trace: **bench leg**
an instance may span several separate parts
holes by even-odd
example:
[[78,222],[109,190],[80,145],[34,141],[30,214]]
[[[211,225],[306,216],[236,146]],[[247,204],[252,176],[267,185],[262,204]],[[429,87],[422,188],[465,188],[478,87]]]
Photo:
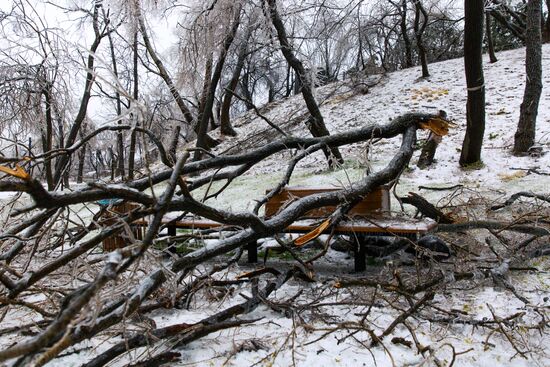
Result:
[[366,254],[365,247],[363,243],[360,242],[356,244],[356,245],[354,253],[354,268],[355,272],[362,272],[366,270]]
[[246,246],[248,259],[247,262],[250,263],[257,263],[258,259],[257,246],[257,241],[251,241],[253,242],[249,242]]
[[[175,225],[170,225],[168,226],[167,227],[167,231],[169,236],[176,236],[177,233]],[[175,254],[177,253],[177,249],[175,243],[169,243],[167,250],[170,253]]]

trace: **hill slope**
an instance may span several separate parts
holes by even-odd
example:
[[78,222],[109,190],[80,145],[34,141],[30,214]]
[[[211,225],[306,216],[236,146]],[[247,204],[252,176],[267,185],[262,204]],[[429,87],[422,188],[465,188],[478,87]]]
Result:
[[[401,182],[402,191],[408,191],[419,186],[446,186],[460,184],[492,193],[510,193],[527,188],[534,191],[545,191],[550,185],[550,179],[546,176],[527,174],[530,167],[547,172],[550,165],[550,154],[539,157],[514,157],[511,153],[525,82],[524,59],[524,48],[500,53],[498,63],[492,64],[484,60],[487,108],[485,140],[482,155],[484,166],[477,170],[463,170],[458,167],[458,161],[465,130],[466,87],[462,59],[451,60],[430,65],[431,77],[426,79],[417,78],[421,73],[418,67],[360,80],[346,80],[317,89],[317,98],[330,132],[341,132],[374,122],[382,122],[407,112],[433,112],[444,109],[457,125],[443,141],[436,155],[437,164],[426,170],[420,170],[415,167],[419,152],[414,157],[409,170],[403,175]],[[323,156],[319,153],[301,162],[293,179],[294,184],[321,184],[344,185],[349,181],[361,177],[367,165],[378,167],[386,163],[397,146],[398,140],[380,142],[371,147],[367,158],[366,151],[367,142],[341,148],[347,162],[342,170],[335,172],[324,171],[326,166]],[[259,146],[280,136],[252,111],[234,121],[239,135],[235,138],[227,138],[215,151],[240,151],[255,146]],[[308,113],[300,95],[264,107],[261,112],[274,123],[294,135],[307,136],[308,132],[303,124]],[[248,175],[251,181],[238,186],[238,190],[242,193],[243,187],[252,190],[249,197],[253,197],[274,184],[278,176],[273,172],[284,172],[288,155],[281,154],[254,167]],[[544,88],[539,110],[536,139],[546,152],[550,144],[550,75],[546,72],[543,76]],[[221,198],[221,204],[235,208],[244,207],[242,202],[234,202],[233,197],[229,191],[226,198]],[[550,45],[543,45],[543,70],[550,70]],[[362,93],[365,84],[375,84],[366,93]],[[426,133],[419,133],[419,139],[424,138]]]

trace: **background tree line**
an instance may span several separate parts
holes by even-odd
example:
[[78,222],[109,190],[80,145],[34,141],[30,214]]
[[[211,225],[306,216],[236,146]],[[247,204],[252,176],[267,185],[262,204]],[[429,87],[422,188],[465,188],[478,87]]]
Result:
[[[57,4],[15,0],[2,8],[0,19],[4,38],[0,63],[2,106],[2,154],[6,157],[36,156],[45,163],[36,168],[51,189],[69,184],[69,179],[83,180],[85,175],[133,178],[146,162],[156,160],[173,161],[177,148],[196,139],[196,158],[218,143],[208,132],[220,126],[222,134],[236,135],[231,123],[234,116],[273,101],[304,92],[304,86],[319,86],[338,79],[393,71],[422,64],[421,77],[429,77],[429,63],[463,56],[465,37],[462,3],[448,0],[390,0],[374,4],[362,1],[345,2],[334,0],[314,2],[216,1],[204,3],[97,0],[90,2]],[[526,1],[475,1],[477,16],[473,31],[476,47],[490,50],[494,62],[494,51],[528,45],[530,15]],[[129,125],[137,128],[108,131],[87,140],[73,157],[61,153],[98,128],[106,125]],[[539,30],[545,42],[549,40],[548,0],[545,12],[539,11]],[[309,94],[313,121],[318,121],[313,135],[326,134],[320,114],[316,113],[312,94],[306,91],[304,98]],[[270,9],[276,9],[287,44],[275,28]],[[46,10],[64,21],[58,24],[43,15]],[[294,67],[284,50],[289,50],[302,67]]]

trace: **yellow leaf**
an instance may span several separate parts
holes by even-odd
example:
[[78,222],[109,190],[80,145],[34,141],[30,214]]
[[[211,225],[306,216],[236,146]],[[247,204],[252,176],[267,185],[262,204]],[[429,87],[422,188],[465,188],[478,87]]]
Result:
[[318,237],[330,224],[330,219],[327,219],[319,226],[312,231],[300,237],[294,241],[295,245],[297,246],[301,246],[314,239]]
[[30,175],[22,168],[19,165],[15,164],[16,168],[12,169],[8,167],[2,166],[0,166],[0,172],[3,172],[7,174],[24,180],[28,180],[30,179]]

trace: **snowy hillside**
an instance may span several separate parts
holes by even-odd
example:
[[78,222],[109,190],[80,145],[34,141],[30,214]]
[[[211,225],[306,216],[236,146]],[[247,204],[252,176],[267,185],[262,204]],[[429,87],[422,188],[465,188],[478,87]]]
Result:
[[[184,365],[283,366],[371,366],[453,365],[458,366],[548,366],[550,362],[547,346],[550,341],[547,334],[523,327],[519,333],[513,325],[536,325],[540,320],[538,313],[549,309],[550,263],[545,258],[530,263],[538,272],[517,272],[510,281],[528,297],[530,304],[526,305],[509,292],[484,281],[482,275],[471,284],[454,285],[435,298],[440,307],[457,310],[456,321],[444,325],[418,320],[409,322],[420,345],[429,346],[431,353],[419,354],[416,350],[385,339],[382,346],[373,346],[359,316],[368,312],[380,331],[398,315],[398,309],[371,305],[370,293],[360,294],[345,289],[338,291],[323,284],[313,284],[302,291],[303,284],[290,283],[278,291],[275,298],[281,302],[282,312],[263,306],[249,316],[263,319],[255,325],[244,327],[236,332],[222,333],[195,343],[184,351]],[[523,189],[547,195],[550,189],[550,154],[534,157],[513,157],[511,152],[525,81],[523,49],[499,53],[496,65],[485,62],[487,117],[482,169],[459,169],[458,161],[465,128],[466,93],[462,58],[430,65],[431,78],[419,79],[419,67],[392,73],[383,77],[373,76],[363,83],[381,80],[365,94],[354,90],[350,80],[323,87],[317,91],[325,120],[331,132],[340,132],[373,122],[387,121],[405,112],[445,110],[458,126],[445,137],[436,155],[437,163],[427,171],[416,168],[418,152],[400,179],[397,191],[401,194],[411,191],[419,192],[431,201],[454,208],[470,204],[473,209],[467,215],[478,216],[493,201],[502,200]],[[342,187],[363,176],[367,164],[379,169],[391,158],[399,140],[383,141],[374,146],[369,157],[365,158],[365,143],[341,149],[347,161],[342,171],[328,171],[322,154],[318,154],[301,163],[292,183],[309,185],[328,184]],[[282,156],[261,163],[217,201],[233,209],[249,207],[254,204],[243,199],[255,199],[275,184],[286,167]],[[237,151],[269,141],[278,136],[252,112],[235,121],[239,137],[227,139],[216,151]],[[308,135],[302,123],[305,110],[300,96],[265,107],[261,112],[281,127],[293,126],[292,135]],[[454,244],[467,247],[476,254],[456,261],[455,266],[463,270],[485,256],[487,231],[477,231],[472,234],[445,237]],[[536,140],[546,154],[550,147],[550,75],[545,72],[543,97],[540,105]],[[330,250],[324,263],[316,267],[320,280],[347,275],[351,261]],[[288,317],[293,312],[284,308],[284,300],[298,295],[298,304],[319,304],[319,317],[312,314],[305,320]],[[162,323],[167,325],[175,321],[196,321],[208,312],[208,303],[197,303],[194,307],[196,314],[162,315]],[[506,322],[501,326],[510,332],[511,341],[489,328],[476,326],[497,316],[516,315],[511,323]],[[455,192],[419,190],[419,186],[444,187],[463,185]],[[412,341],[410,331],[401,326],[390,336]],[[367,271],[373,276],[387,277],[391,269],[375,266]],[[550,44],[543,47],[543,70],[550,70]],[[517,218],[516,213],[504,212],[501,219]],[[347,301],[365,304],[360,309],[347,305]],[[235,269],[226,274],[229,279],[244,269]],[[316,318],[333,320],[327,326]],[[458,314],[472,318],[465,323]],[[347,322],[350,329],[338,329]],[[529,168],[543,174],[530,173]],[[421,131],[420,140],[427,134]]]
[[[317,89],[317,98],[329,131],[336,133],[348,130],[374,122],[383,122],[407,112],[433,112],[444,110],[457,125],[443,140],[436,155],[437,162],[431,169],[421,170],[416,168],[419,150],[401,181],[401,192],[416,190],[418,185],[431,186],[449,186],[460,184],[492,193],[492,197],[528,188],[534,191],[545,192],[550,185],[548,176],[529,174],[528,169],[539,169],[547,173],[550,165],[550,154],[545,154],[541,157],[514,157],[511,153],[525,83],[524,48],[500,53],[498,63],[492,64],[484,57],[484,65],[486,92],[486,128],[482,159],[485,166],[476,170],[461,170],[458,164],[465,129],[466,88],[462,58],[429,65],[431,77],[425,80],[420,77],[420,66],[381,76],[372,76],[365,80],[347,80]],[[391,157],[399,142],[397,138],[393,143],[383,140],[371,148],[369,158],[365,156],[366,143],[343,147],[342,152],[347,162],[344,171],[327,172],[323,155],[319,153],[301,162],[292,183],[312,185],[319,184],[346,185],[347,181],[362,177],[367,164],[375,168],[383,166]],[[215,152],[237,151],[282,137],[252,111],[233,122],[239,134],[237,138],[225,138],[225,142],[217,148]],[[301,96],[295,96],[287,100],[279,101],[264,108],[261,112],[278,126],[286,129],[290,126],[293,135],[305,136],[309,134],[303,123],[308,115]],[[258,181],[262,187],[248,187],[247,181],[241,184],[252,191],[250,198],[257,196],[276,182],[277,176],[273,172],[283,173],[287,166],[280,164],[282,155],[260,163],[251,170],[249,176],[261,177]],[[543,73],[544,87],[539,109],[536,139],[546,152],[550,146],[550,73]],[[550,69],[550,45],[543,45],[543,70]],[[242,201],[238,204],[234,202],[230,190],[226,199],[220,198],[223,203],[234,208],[242,207]],[[367,91],[363,93],[364,85],[378,83]],[[427,134],[420,132],[419,139],[425,138]],[[244,189],[240,184],[237,190]]]

